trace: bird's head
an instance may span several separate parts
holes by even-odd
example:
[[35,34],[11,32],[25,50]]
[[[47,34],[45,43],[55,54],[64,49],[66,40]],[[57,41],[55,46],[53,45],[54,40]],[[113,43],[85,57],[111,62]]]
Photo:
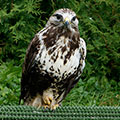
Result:
[[78,20],[76,16],[75,12],[74,12],[71,10],[67,8],[62,8],[64,9],[60,9],[55,12],[49,19],[46,25],[46,26],[53,25],[57,27],[63,27],[65,29],[69,29],[70,31],[74,31],[78,30]]

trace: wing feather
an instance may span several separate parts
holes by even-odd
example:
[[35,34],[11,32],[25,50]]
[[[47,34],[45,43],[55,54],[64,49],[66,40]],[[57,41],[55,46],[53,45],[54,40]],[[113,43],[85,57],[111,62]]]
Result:
[[28,84],[29,80],[29,74],[31,70],[31,68],[34,64],[35,58],[38,52],[37,48],[38,46],[39,45],[40,45],[39,39],[37,35],[35,35],[35,36],[29,45],[27,50],[26,55],[23,66],[22,74],[21,83],[21,94],[19,104],[22,98],[23,100],[26,95],[29,89],[29,82]]

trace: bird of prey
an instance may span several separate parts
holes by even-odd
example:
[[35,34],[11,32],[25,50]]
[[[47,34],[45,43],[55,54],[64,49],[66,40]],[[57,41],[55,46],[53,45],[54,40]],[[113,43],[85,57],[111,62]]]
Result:
[[67,8],[63,8],[58,10],[51,16],[43,29],[35,35],[35,36],[28,47],[25,59],[23,66],[21,82],[21,92],[20,101],[23,100],[24,104],[25,105],[29,105],[37,107],[37,108],[42,107],[47,107],[51,109],[55,109],[60,105],[62,101],[66,96],[79,80],[82,72],[85,66],[86,49],[86,45],[85,42],[80,36],[78,28],[78,20],[75,12]]

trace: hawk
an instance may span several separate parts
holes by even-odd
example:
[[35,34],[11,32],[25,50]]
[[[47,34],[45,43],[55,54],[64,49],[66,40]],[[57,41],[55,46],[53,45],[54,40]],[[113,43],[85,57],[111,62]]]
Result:
[[22,98],[23,102],[24,100],[24,105],[29,105],[34,106],[38,108],[42,106],[47,107],[51,109],[55,109],[60,105],[62,101],[66,96],[79,80],[82,72],[85,66],[86,49],[86,45],[85,42],[80,36],[78,28],[78,20],[76,16],[75,12],[67,8],[63,8],[56,11],[49,19],[46,25],[41,31],[37,33],[33,39],[28,47],[25,59],[23,66],[21,82],[21,91],[20,102]]

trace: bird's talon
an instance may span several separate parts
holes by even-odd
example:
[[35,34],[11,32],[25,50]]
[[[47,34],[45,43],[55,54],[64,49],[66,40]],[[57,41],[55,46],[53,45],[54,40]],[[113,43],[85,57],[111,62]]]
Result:
[[52,101],[54,99],[51,97],[49,97],[49,100]]
[[49,108],[49,106],[47,105],[42,106],[46,109],[47,108]]
[[51,98],[53,97],[46,97],[43,99],[44,103],[44,104],[49,105],[51,104],[53,99]]
[[47,104],[47,102],[45,98],[44,100],[44,104]]
[[56,104],[52,106],[52,110],[55,110],[58,106],[59,108],[59,104]]
[[47,104],[50,105],[50,101],[49,100]]

